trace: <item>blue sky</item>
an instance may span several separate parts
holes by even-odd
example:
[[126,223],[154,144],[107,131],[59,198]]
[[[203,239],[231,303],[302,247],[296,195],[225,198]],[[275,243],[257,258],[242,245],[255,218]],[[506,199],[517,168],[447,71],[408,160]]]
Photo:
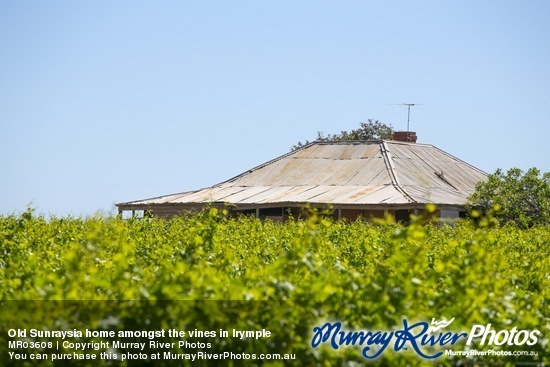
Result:
[[550,44],[550,1],[428,1],[87,1],[0,1],[0,170],[0,214],[19,213],[29,205],[42,214],[86,216],[99,212],[113,213],[115,203],[203,188],[225,180],[288,151],[295,142],[314,139],[318,130],[329,134],[356,128],[362,120],[377,119],[399,130],[406,129],[407,110],[398,103],[424,103],[411,109],[411,129],[417,132],[420,143],[432,144],[487,172],[514,167],[550,171]]

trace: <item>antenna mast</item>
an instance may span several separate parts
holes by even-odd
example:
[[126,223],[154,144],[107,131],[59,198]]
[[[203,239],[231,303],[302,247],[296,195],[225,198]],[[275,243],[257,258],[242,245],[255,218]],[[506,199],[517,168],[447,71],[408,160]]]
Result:
[[407,124],[407,142],[410,142],[410,110],[411,106],[419,105],[416,103],[402,103],[402,105],[407,106],[408,111]]

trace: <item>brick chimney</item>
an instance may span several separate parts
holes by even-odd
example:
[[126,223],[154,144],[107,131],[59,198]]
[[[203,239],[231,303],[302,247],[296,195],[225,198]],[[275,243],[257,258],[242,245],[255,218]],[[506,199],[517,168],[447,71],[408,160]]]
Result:
[[392,140],[397,141],[409,142],[416,143],[417,139],[417,137],[416,132],[410,131],[409,132],[405,131],[394,131],[392,138]]

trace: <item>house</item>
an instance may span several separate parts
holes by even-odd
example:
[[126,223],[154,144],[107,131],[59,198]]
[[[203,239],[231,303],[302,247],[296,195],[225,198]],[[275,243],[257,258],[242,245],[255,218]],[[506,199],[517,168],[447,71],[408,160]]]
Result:
[[410,214],[421,214],[427,204],[436,204],[438,216],[442,218],[458,218],[465,209],[467,198],[473,191],[477,182],[486,178],[486,173],[432,145],[416,143],[416,134],[412,132],[396,132],[392,140],[331,142],[327,141],[314,142],[260,165],[224,182],[203,189],[117,204],[119,213],[143,213],[147,211],[158,217],[169,217],[197,211],[207,205],[228,208],[231,214],[245,214],[276,220],[284,220],[290,216],[298,216],[303,207],[333,208],[335,218],[362,218],[383,217],[387,212],[400,220],[407,220]]

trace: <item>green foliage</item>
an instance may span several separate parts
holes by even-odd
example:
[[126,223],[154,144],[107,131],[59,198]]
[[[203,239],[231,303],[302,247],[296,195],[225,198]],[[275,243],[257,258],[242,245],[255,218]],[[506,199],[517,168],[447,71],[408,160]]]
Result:
[[488,175],[487,181],[478,183],[474,193],[470,196],[469,201],[471,206],[484,212],[490,212],[503,224],[510,224],[523,228],[528,228],[535,225],[550,225],[550,171],[541,175],[539,169],[531,168],[525,174],[519,168],[512,168],[505,174],[499,169],[493,174]]
[[[318,132],[316,141],[347,141],[370,140],[387,140],[392,138],[393,132],[391,125],[387,125],[377,120],[369,119],[368,122],[360,122],[360,128],[349,131],[342,131],[338,134],[331,134],[325,135],[321,132]],[[291,148],[295,150],[310,143],[307,139],[305,143],[299,142]]]
[[[6,330],[15,326],[107,330],[157,329],[244,330],[270,330],[274,336],[266,341],[215,338],[209,341],[230,351],[265,353],[296,353],[297,360],[283,365],[304,366],[354,366],[366,363],[358,348],[310,348],[312,328],[327,320],[341,320],[348,329],[384,330],[401,325],[404,318],[412,322],[455,317],[453,329],[469,331],[473,324],[492,324],[493,329],[540,329],[544,339],[531,348],[539,353],[529,361],[548,362],[548,339],[550,272],[550,229],[544,226],[534,226],[529,229],[460,223],[454,227],[422,225],[420,219],[413,219],[411,225],[403,227],[388,220],[377,224],[337,221],[313,214],[309,218],[280,224],[246,217],[230,220],[223,211],[212,209],[194,217],[165,220],[152,218],[123,220],[116,218],[53,218],[33,217],[32,213],[0,217],[0,329]],[[387,350],[373,365],[384,366],[434,366],[411,351],[395,353]],[[481,363],[485,365],[514,365],[518,360],[514,357],[478,357],[466,360],[444,356],[436,361],[443,366]],[[184,361],[165,361],[164,365],[185,365]],[[192,366],[206,366],[208,361],[201,361]],[[504,345],[498,348],[515,350],[513,346]],[[5,355],[5,340],[0,351]]]

